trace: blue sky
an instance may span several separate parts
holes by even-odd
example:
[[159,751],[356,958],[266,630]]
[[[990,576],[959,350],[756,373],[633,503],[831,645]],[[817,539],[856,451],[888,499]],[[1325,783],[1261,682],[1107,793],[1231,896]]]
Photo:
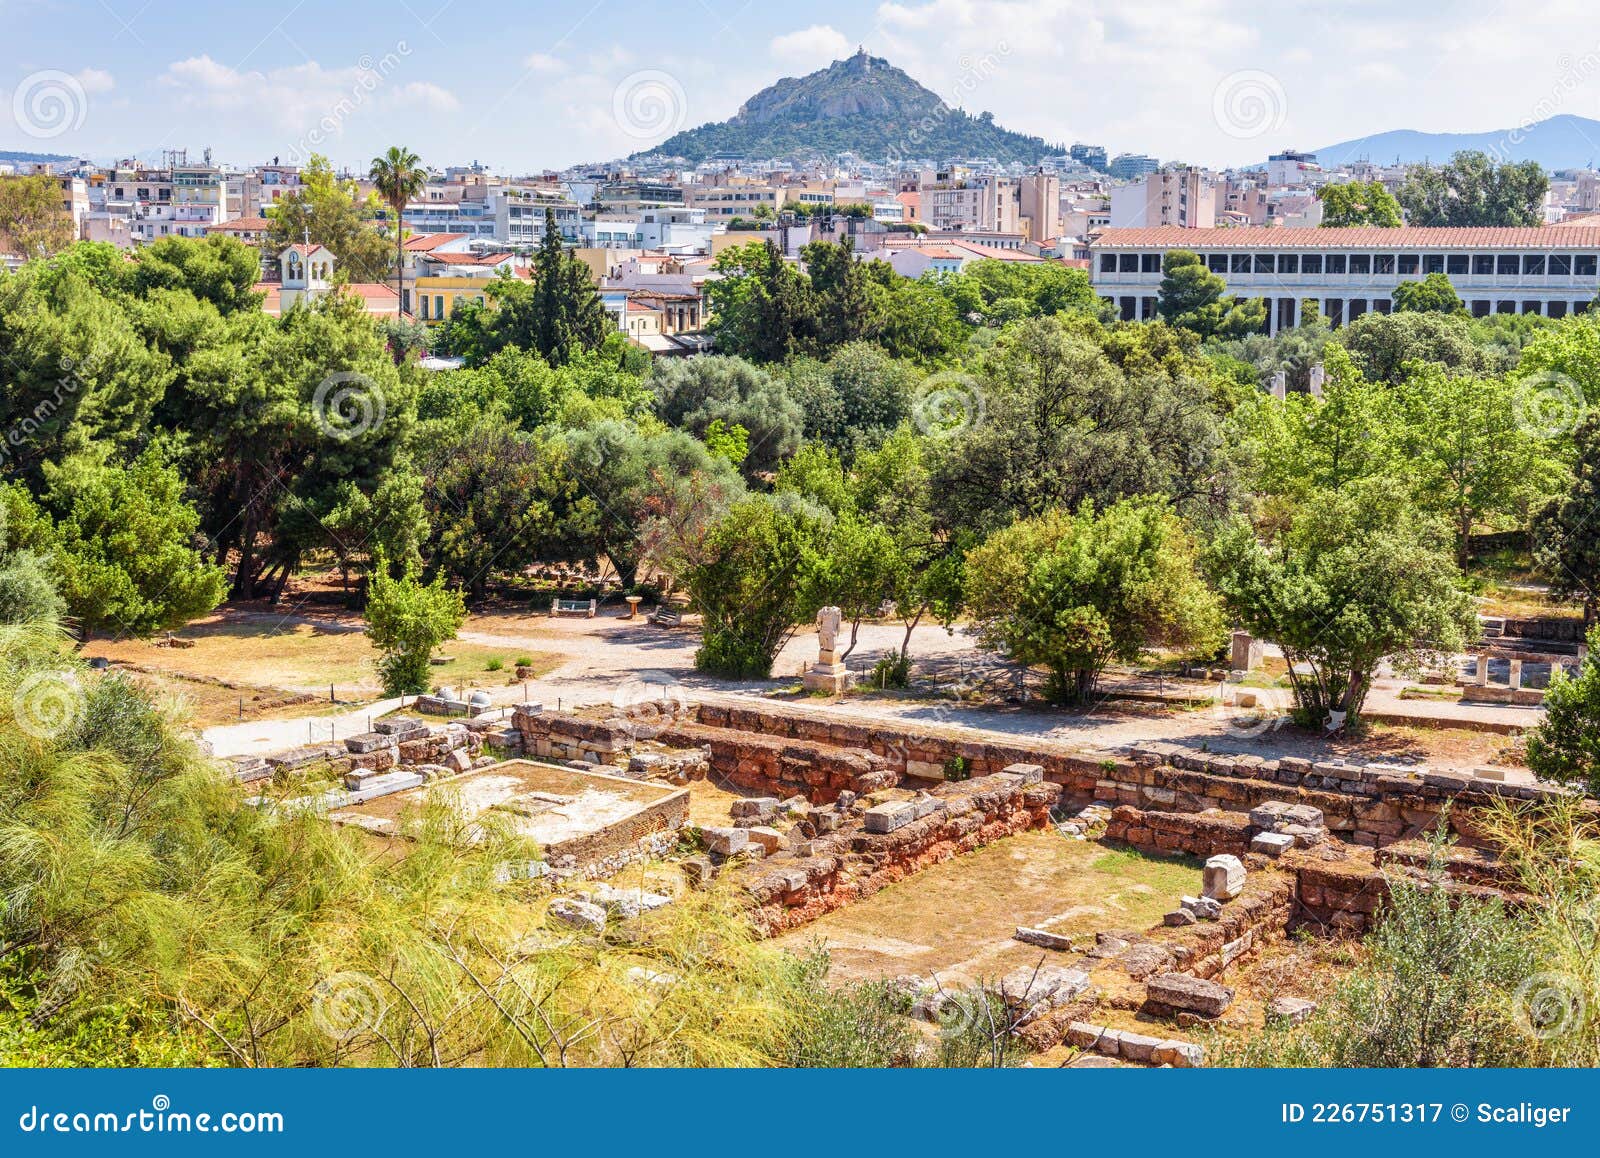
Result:
[[390,143],[406,143],[435,165],[481,160],[502,171],[523,172],[627,154],[687,126],[728,117],[744,99],[780,76],[807,73],[863,44],[968,111],[991,110],[1003,125],[1047,137],[1212,164],[1251,162],[1283,147],[1310,148],[1389,128],[1470,131],[1509,127],[1559,112],[1600,118],[1600,10],[1589,0],[1427,0],[1403,5],[1387,0],[1128,0],[1112,5],[1084,0],[817,0],[802,7],[761,0],[681,0],[672,4],[584,0],[487,5],[460,0],[276,0],[274,4],[171,3],[166,0],[0,0],[0,148],[107,156],[211,145],[218,160],[241,163],[320,152],[357,167]]

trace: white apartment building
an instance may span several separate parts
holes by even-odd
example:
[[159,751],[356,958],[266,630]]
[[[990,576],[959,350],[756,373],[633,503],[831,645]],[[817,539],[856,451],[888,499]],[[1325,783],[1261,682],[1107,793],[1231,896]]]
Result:
[[1390,313],[1396,287],[1434,273],[1445,274],[1474,316],[1528,312],[1556,318],[1587,310],[1600,290],[1600,228],[1550,226],[1525,228],[1338,228],[1106,229],[1091,241],[1091,285],[1129,321],[1155,318],[1164,254],[1172,248],[1197,252],[1210,270],[1225,278],[1230,295],[1267,299],[1269,333],[1298,324],[1301,301],[1313,300],[1334,325],[1341,325],[1369,311]]
[[577,204],[551,194],[548,190],[514,186],[495,189],[489,214],[494,237],[497,241],[515,246],[534,246],[543,241],[547,208],[554,210],[557,228],[565,242],[571,245],[583,244],[584,238],[583,212]]

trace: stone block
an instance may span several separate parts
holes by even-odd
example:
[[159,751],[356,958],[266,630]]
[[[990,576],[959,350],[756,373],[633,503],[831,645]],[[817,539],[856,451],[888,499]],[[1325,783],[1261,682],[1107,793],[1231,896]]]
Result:
[[606,929],[606,910],[600,905],[587,901],[564,897],[558,897],[551,902],[547,910],[550,916],[561,923],[584,931],[600,933]]
[[1267,1005],[1266,1018],[1268,1022],[1281,1021],[1291,1024],[1301,1024],[1310,1018],[1317,1008],[1316,1003],[1307,999],[1296,997],[1276,997]]
[[1042,765],[1022,763],[1015,763],[1002,769],[1002,774],[1017,778],[1022,784],[1031,784],[1042,783],[1044,776],[1044,769]]
[[1230,1006],[1234,996],[1232,989],[1219,983],[1185,974],[1164,974],[1147,979],[1147,997],[1150,1002],[1177,1012],[1189,1012],[1208,1017],[1219,1017]]
[[776,815],[780,807],[780,801],[774,797],[758,797],[741,799],[733,801],[730,807],[730,814],[734,817],[753,817],[768,818]]
[[758,845],[769,855],[780,851],[784,843],[784,836],[777,830],[767,826],[755,826],[746,829],[749,841]]
[[712,882],[716,870],[709,857],[696,855],[683,858],[679,864],[688,883],[695,888],[705,888]]
[[1219,900],[1229,900],[1238,896],[1243,889],[1246,877],[1246,870],[1238,858],[1230,854],[1221,854],[1208,859],[1205,866],[1203,896]]
[[1203,1047],[1198,1044],[1169,1039],[1160,1042],[1152,1053],[1151,1062],[1157,1065],[1168,1065],[1174,1068],[1199,1068],[1203,1066]]
[[868,833],[882,834],[892,832],[917,818],[916,806],[910,801],[894,801],[873,806],[864,813],[864,825]]
[[617,888],[601,883],[591,894],[590,900],[601,906],[610,914],[620,919],[631,919],[671,904],[672,897],[647,891],[641,888]]
[[1285,852],[1294,847],[1295,839],[1292,835],[1268,832],[1259,833],[1252,838],[1251,847],[1252,851],[1259,852],[1274,858],[1279,857]]
[[1163,925],[1170,927],[1181,927],[1196,924],[1198,919],[1190,910],[1181,909],[1166,913],[1163,918]]
[[1087,991],[1090,985],[1089,975],[1085,971],[1055,966],[1022,966],[1005,975],[995,990],[1014,1011],[1020,1012],[1019,1021],[1026,1021],[1069,1004]]
[[424,777],[410,769],[388,771],[369,779],[357,790],[351,792],[350,799],[352,803],[358,803],[418,787],[428,782]]
[[709,827],[701,829],[701,834],[708,850],[716,855],[729,856],[734,855],[744,850],[749,842],[749,830],[731,827]]
[[409,739],[428,733],[429,725],[424,721],[416,717],[392,716],[374,721],[373,730],[377,733],[398,739]]
[[1018,926],[1013,935],[1013,940],[1051,950],[1068,951],[1072,950],[1072,939],[1068,936],[1040,929]]

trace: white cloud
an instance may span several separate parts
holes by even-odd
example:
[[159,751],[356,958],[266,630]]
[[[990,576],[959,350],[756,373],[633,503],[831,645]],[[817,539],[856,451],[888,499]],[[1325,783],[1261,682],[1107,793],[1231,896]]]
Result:
[[549,74],[557,74],[566,71],[567,67],[566,62],[555,56],[541,52],[534,52],[526,57],[523,62],[525,68],[535,72]]
[[390,56],[377,63],[327,69],[315,60],[291,67],[242,71],[203,55],[173,62],[159,78],[160,86],[172,92],[186,132],[225,133],[230,136],[264,136],[299,161],[310,152],[327,152],[341,138],[364,142],[429,127],[429,117],[459,111],[462,102],[450,91],[430,80],[405,80],[405,58]]
[[109,92],[115,87],[115,81],[112,74],[103,70],[92,68],[84,68],[74,75],[86,93],[93,94]]
[[783,63],[810,71],[849,56],[852,51],[851,41],[831,25],[813,25],[807,28],[774,37],[769,46],[772,57]]
[[396,87],[393,91],[394,102],[398,105],[420,106],[439,111],[453,111],[461,108],[461,101],[447,90],[440,86],[431,82],[410,82]]

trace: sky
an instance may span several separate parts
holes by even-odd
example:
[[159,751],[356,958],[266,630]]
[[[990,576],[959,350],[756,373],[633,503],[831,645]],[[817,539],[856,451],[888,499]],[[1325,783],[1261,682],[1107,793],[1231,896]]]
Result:
[[317,152],[358,170],[390,144],[406,144],[433,166],[482,162],[498,172],[523,173],[624,156],[684,128],[732,116],[742,101],[782,76],[802,75],[865,46],[967,112],[992,111],[1000,125],[1046,138],[1217,166],[1257,162],[1284,148],[1310,149],[1390,129],[1478,131],[1512,128],[1561,112],[1600,119],[1600,8],[1590,0],[1163,0],[1021,0],[812,0],[801,6],[765,0],[582,1],[482,4],[459,0],[276,0],[273,4],[155,0],[0,0],[0,149],[73,154],[104,159],[186,148],[194,161],[208,145],[221,163],[298,162]]

